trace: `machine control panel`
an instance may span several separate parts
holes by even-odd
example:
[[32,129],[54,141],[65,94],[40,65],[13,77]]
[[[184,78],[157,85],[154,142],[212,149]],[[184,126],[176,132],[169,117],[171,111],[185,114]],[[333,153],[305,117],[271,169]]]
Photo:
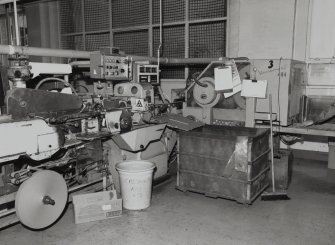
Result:
[[139,65],[138,68],[137,72],[138,76],[138,81],[141,83],[149,83],[152,85],[159,85],[158,73],[159,71],[158,65],[151,65],[146,64],[142,65]]
[[98,53],[92,53],[90,57],[90,71],[91,77],[96,79],[117,80],[129,80],[131,76],[131,68],[129,60],[126,56],[116,55],[105,55],[101,53],[97,52]]

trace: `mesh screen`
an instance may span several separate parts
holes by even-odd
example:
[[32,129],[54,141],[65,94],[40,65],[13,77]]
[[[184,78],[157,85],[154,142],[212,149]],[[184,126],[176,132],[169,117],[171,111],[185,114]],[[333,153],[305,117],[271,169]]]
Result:
[[190,20],[194,20],[212,18],[225,17],[226,15],[226,0],[189,0],[189,8],[190,6],[189,13],[189,18]]
[[[184,26],[173,26],[171,27],[163,27],[163,45],[161,49],[161,57],[168,57],[185,58],[185,40],[184,38],[185,34],[185,30]],[[167,67],[162,67],[162,71],[160,75],[162,79],[163,78],[168,79],[173,79],[184,78],[185,72],[184,67],[166,66]],[[153,41],[154,55],[157,56],[157,50],[159,46],[159,28],[154,28],[153,33]]]
[[83,31],[83,26],[82,9],[81,0],[60,0],[59,3],[59,9],[60,29],[62,34],[70,33],[74,33]]
[[84,3],[85,28],[87,32],[88,31],[107,30],[109,29],[109,1],[107,0],[85,0]]
[[[183,21],[185,18],[185,1],[181,0],[162,0],[163,23],[169,23],[179,21]],[[157,25],[160,21],[160,0],[153,0],[152,7],[153,14],[152,19],[152,23]]]
[[[185,30],[184,26],[173,26],[171,27],[163,27],[163,45],[161,49],[161,56],[168,57],[176,57],[181,58],[185,57]],[[154,28],[153,33],[153,44],[154,52],[155,56],[157,54],[157,50],[159,46],[160,37],[159,36],[159,28]]]
[[83,37],[81,36],[63,36],[61,41],[61,45],[63,49],[68,49],[83,50]]
[[190,25],[190,31],[189,38],[190,36],[189,51],[190,57],[194,58],[211,57],[216,57],[225,56],[225,46],[226,40],[225,33],[226,26],[225,22],[213,22],[215,23],[195,24]]
[[165,79],[184,79],[185,77],[185,70],[184,66],[161,66],[160,70],[161,70],[160,74],[160,78]]
[[115,28],[129,27],[145,25],[149,24],[149,0],[112,0],[112,27]]
[[191,65],[187,66],[189,67],[189,76],[197,72],[199,72],[199,74],[207,67],[207,63],[206,65]]
[[141,31],[122,32],[118,32],[114,33],[114,46],[117,47],[126,52],[126,54],[141,55],[147,56],[149,54],[148,41],[148,31],[146,30],[139,30]]
[[101,33],[97,34],[92,34],[86,35],[86,50],[89,51],[95,51],[99,50],[99,48],[103,47],[107,47],[111,46],[110,41],[110,34],[108,33]]
[[6,13],[6,9],[5,5],[0,5],[0,15],[5,15]]

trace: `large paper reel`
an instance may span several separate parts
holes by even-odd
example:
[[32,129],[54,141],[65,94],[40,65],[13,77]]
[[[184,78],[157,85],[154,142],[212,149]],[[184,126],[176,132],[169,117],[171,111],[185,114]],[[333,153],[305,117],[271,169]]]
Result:
[[63,177],[59,174],[53,171],[47,170],[37,172],[29,179],[22,183],[16,195],[15,206],[17,216],[24,225],[33,229],[42,229],[54,223],[62,213],[67,202],[68,192],[66,183]]

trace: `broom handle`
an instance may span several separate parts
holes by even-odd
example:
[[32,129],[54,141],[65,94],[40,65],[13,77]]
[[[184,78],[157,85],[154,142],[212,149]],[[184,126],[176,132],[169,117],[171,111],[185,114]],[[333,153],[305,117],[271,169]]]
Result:
[[271,160],[271,165],[272,183],[272,191],[275,192],[275,187],[274,164],[274,160],[273,143],[273,129],[272,112],[272,96],[273,95],[269,94],[269,101],[270,119],[270,142]]

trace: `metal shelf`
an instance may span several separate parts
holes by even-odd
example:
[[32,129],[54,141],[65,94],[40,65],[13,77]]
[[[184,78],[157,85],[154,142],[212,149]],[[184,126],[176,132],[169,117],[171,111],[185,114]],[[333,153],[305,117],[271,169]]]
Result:
[[[305,126],[305,127],[298,124],[290,126],[285,127],[281,126],[274,126],[273,129],[276,132],[290,134],[309,135],[316,136],[335,137],[335,124],[325,123],[327,124],[309,126]],[[269,128],[269,125],[266,125],[256,124],[255,127],[260,128]]]

